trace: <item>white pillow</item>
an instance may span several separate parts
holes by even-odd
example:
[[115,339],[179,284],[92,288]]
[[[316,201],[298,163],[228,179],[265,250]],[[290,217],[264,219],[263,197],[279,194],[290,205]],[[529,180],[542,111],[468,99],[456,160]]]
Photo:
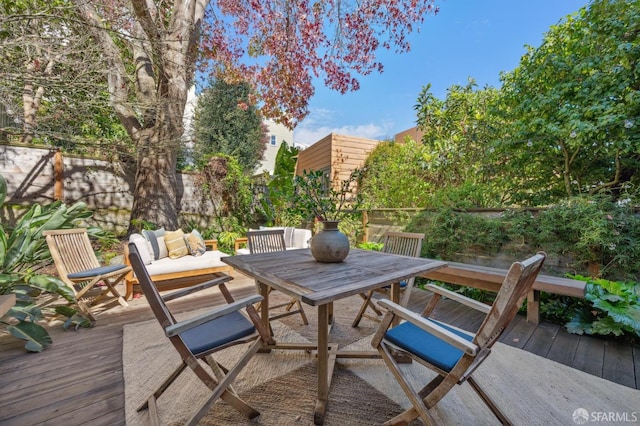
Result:
[[294,234],[295,228],[293,227],[285,227],[285,231],[284,236],[286,247],[289,248],[295,247],[294,238]]
[[159,251],[158,259],[160,259],[168,257],[168,250],[165,242],[165,238],[166,237],[162,236],[157,238],[158,241]]
[[135,233],[130,235],[129,242],[134,243],[140,255],[143,264],[147,265],[152,263],[153,258],[150,252],[147,240],[140,234]]

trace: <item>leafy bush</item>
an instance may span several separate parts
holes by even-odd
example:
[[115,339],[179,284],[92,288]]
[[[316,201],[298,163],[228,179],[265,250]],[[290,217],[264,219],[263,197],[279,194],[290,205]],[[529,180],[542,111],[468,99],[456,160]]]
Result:
[[381,251],[383,247],[383,243],[369,242],[364,242],[357,245],[357,247],[361,249],[375,251]]
[[588,267],[596,265],[602,277],[610,279],[636,279],[640,271],[640,219],[629,206],[614,202],[607,196],[571,198],[542,210],[537,215],[528,210],[507,210],[499,217],[489,217],[451,209],[443,209],[435,211],[425,211],[415,216],[407,226],[407,231],[426,233],[429,237],[423,245],[423,256],[432,258],[451,259],[458,254],[473,254],[490,255],[500,252],[510,254],[516,259],[541,249],[551,255],[561,255],[570,261],[569,267],[580,273],[586,272]]
[[[607,196],[571,198],[534,214],[531,210],[507,210],[499,217],[487,217],[454,210],[425,211],[415,216],[406,229],[410,232],[421,232],[430,236],[424,241],[422,256],[452,260],[459,254],[493,255],[497,253],[508,254],[515,260],[539,250],[558,256],[571,263],[567,265],[580,273],[599,270],[599,278],[585,278],[578,274],[573,278],[588,281],[586,298],[582,300],[543,292],[541,302],[541,314],[545,320],[565,325],[570,332],[603,335],[628,336],[640,336],[640,311],[638,275],[640,271],[640,219],[629,206],[612,202]],[[477,299],[488,297],[479,290],[462,288],[456,290]],[[599,267],[589,269],[593,264]]]
[[571,277],[588,282],[585,300],[591,303],[582,303],[571,306],[565,306],[565,310],[571,312],[572,318],[566,325],[569,332],[580,334],[626,336],[640,343],[640,282],[623,282],[589,278],[578,275]]
[[640,271],[640,220],[628,206],[612,202],[609,197],[600,196],[596,197],[576,197],[565,200],[541,212],[535,219],[528,235],[532,242],[549,253],[570,254],[575,260],[574,267],[578,270],[582,270],[584,264],[593,263],[598,264],[602,275],[611,277],[634,278]]
[[[16,337],[27,341],[25,348],[30,351],[40,352],[52,343],[47,330],[36,322],[45,318],[45,312],[52,308],[45,308],[39,298],[45,294],[56,298],[61,297],[71,304],[75,302],[75,297],[71,289],[56,277],[37,272],[51,262],[51,255],[42,232],[46,230],[75,228],[78,221],[88,218],[92,215],[84,203],[77,203],[69,207],[57,201],[48,205],[42,206],[38,204],[33,205],[11,230],[6,230],[0,223],[0,294],[16,294],[16,304],[6,315],[19,321],[15,323],[3,321],[8,331]],[[76,311],[70,308],[66,310],[59,308],[57,312],[71,317],[64,327],[74,324],[89,325],[83,318],[77,315]],[[0,205],[2,205],[6,196],[6,183],[0,174]]]
[[498,252],[506,240],[506,236],[501,227],[500,221],[482,216],[456,211],[452,209],[443,209],[436,211],[426,211],[415,216],[411,223],[407,227],[407,232],[420,232],[430,236],[424,242],[422,248],[422,256],[431,258],[450,259],[454,254],[480,252],[490,254]]

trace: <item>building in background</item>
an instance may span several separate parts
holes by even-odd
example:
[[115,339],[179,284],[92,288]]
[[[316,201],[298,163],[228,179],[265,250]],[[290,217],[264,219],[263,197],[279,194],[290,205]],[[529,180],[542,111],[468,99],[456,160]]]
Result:
[[412,128],[408,129],[396,134],[394,138],[396,143],[403,143],[406,137],[410,137],[412,139],[416,142],[421,143],[422,141],[422,137],[424,136],[424,132],[415,127]]
[[291,148],[293,145],[293,131],[283,125],[270,120],[263,120],[268,129],[268,136],[267,145],[265,150],[263,159],[257,167],[256,170],[256,174],[261,174],[265,171],[272,175],[274,171],[276,157],[282,143],[284,140]]
[[299,152],[296,167],[296,175],[302,175],[304,170],[310,170],[323,171],[329,177],[334,185],[338,185],[341,181],[348,178],[352,171],[363,166],[366,159],[371,152],[381,141],[372,139],[341,135],[331,133],[314,144]]

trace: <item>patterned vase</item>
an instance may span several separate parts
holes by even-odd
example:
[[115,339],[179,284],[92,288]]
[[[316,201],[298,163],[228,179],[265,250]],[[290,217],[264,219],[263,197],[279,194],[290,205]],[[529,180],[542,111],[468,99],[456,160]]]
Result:
[[348,255],[350,246],[349,241],[346,235],[338,230],[338,221],[322,221],[323,229],[314,236],[311,240],[310,249],[313,256],[318,262],[325,263],[333,263],[342,262]]

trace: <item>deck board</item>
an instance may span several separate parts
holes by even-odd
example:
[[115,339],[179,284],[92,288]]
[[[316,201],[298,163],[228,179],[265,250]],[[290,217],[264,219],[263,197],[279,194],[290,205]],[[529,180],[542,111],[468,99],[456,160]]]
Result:
[[525,318],[521,315],[517,315],[515,319],[511,322],[514,324],[512,328],[504,333],[501,337],[500,341],[511,346],[522,349],[529,341],[532,337],[536,329],[539,325],[527,322]]
[[[154,318],[144,298],[133,300],[128,308],[118,308],[99,314],[96,328],[65,332],[59,324],[49,329],[55,344],[40,354],[25,353],[22,342],[5,333],[0,336],[0,425],[54,424],[75,425],[124,425],[124,385],[122,367],[122,328],[126,324],[148,320]],[[637,389],[640,382],[640,348],[594,337],[569,334],[558,326],[543,322],[537,326],[527,322],[523,315],[518,315],[500,338],[501,342],[533,352],[591,374]],[[438,318],[470,330],[477,329],[482,319],[471,311],[450,300],[442,300],[434,314]],[[221,297],[215,288],[205,294],[171,302],[171,308],[177,312],[194,310],[221,303]],[[256,293],[254,282],[237,273],[230,287],[236,298]],[[408,307],[415,311],[421,310],[430,296],[427,292],[415,288]]]
[[560,326],[555,324],[545,322],[541,322],[534,332],[529,340],[522,349],[543,357],[547,357],[547,355],[559,330]]
[[572,365],[572,367],[596,376],[598,377],[602,377],[603,366],[604,362],[604,340],[590,336],[584,335],[579,336],[579,341]]
[[546,358],[568,366],[571,366],[578,347],[579,339],[576,339],[575,336],[567,332],[565,328],[560,328],[557,333],[555,338],[547,354]]
[[635,386],[635,379],[634,374],[629,374],[629,371],[633,371],[633,354],[632,348],[617,341],[607,340],[604,345],[605,349],[603,368],[603,378],[631,387]]

